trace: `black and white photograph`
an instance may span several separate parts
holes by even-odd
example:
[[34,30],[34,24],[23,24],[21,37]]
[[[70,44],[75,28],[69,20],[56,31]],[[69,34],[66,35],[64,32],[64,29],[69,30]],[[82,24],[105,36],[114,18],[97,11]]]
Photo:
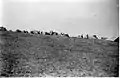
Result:
[[0,0],[0,77],[119,77],[119,0]]

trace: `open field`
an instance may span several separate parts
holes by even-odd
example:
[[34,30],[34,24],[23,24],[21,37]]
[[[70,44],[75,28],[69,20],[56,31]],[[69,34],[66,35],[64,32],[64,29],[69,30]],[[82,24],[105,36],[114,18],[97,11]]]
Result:
[[72,37],[52,36],[40,35],[32,35],[28,33],[27,34],[23,33],[11,32],[6,31],[4,32],[0,32],[0,75],[8,77],[9,76],[18,77],[29,76],[33,77],[35,76],[40,77],[51,76],[55,76],[60,77],[58,76],[71,77],[82,77],[86,76],[88,77],[92,76],[101,77],[101,76],[106,77],[113,77],[118,76],[119,70],[119,48],[118,43],[112,41],[96,39],[84,39],[80,38]]

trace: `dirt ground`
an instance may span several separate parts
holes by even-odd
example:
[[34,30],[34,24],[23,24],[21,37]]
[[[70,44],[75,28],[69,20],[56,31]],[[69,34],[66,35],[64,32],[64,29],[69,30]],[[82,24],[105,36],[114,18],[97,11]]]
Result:
[[115,42],[106,40],[94,39],[87,39],[67,37],[57,36],[56,36],[34,35],[14,32],[10,32],[6,31],[8,32],[0,32],[0,76],[3,77],[51,77],[118,77],[119,73],[119,44]]

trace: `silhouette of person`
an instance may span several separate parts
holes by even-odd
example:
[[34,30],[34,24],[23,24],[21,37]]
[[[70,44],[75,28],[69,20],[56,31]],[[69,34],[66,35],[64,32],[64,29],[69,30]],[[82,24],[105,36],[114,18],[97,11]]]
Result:
[[82,33],[81,38],[83,38],[83,34]]
[[89,38],[88,33],[86,36],[88,40]]

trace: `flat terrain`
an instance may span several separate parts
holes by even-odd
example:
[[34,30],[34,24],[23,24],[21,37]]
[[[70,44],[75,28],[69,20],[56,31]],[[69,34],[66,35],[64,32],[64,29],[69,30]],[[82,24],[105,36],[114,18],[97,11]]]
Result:
[[99,77],[113,77],[118,76],[119,70],[119,48],[118,43],[112,41],[96,39],[85,39],[74,37],[69,37],[71,38],[59,36],[34,35],[22,33],[12,32],[5,31],[7,32],[0,32],[0,75],[8,77],[8,76],[17,77],[29,76],[34,77],[36,76],[39,77],[51,76],[58,77],[62,76],[67,77],[82,77],[86,76],[88,77],[92,76]]

